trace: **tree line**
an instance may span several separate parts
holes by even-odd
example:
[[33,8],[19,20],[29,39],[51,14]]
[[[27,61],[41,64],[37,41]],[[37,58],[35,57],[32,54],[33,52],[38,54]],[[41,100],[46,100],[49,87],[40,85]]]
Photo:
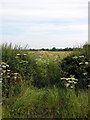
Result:
[[78,49],[82,49],[80,48],[58,48],[54,47],[50,49],[49,48],[45,49],[46,48],[36,49],[31,49],[31,48],[28,50],[33,51],[73,51]]

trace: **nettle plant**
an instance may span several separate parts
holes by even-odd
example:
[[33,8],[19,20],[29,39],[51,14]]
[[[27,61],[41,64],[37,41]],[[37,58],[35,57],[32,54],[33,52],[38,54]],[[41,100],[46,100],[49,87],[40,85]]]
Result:
[[64,59],[61,65],[62,70],[62,74],[61,81],[63,85],[64,86],[72,88],[75,88],[77,85],[77,88],[81,88],[85,89],[89,87],[90,85],[90,73],[89,75],[90,71],[90,59],[84,54],[79,54],[75,55],[76,54],[72,55],[69,56]]

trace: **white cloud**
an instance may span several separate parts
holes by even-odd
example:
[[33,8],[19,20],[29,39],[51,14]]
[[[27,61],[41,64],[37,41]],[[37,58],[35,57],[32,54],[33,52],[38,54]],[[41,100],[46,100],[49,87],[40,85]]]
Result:
[[[45,5],[44,2],[40,2],[43,4],[38,4],[37,2],[33,2],[33,3],[29,1],[29,4],[25,2],[25,4],[23,4],[24,2],[19,5],[18,6],[18,2],[15,3],[17,3],[15,7],[14,3],[10,4],[11,3],[5,4],[3,4],[3,9],[0,10],[1,11],[0,14],[3,12],[3,17],[7,17],[6,18],[11,16],[12,17],[28,17],[33,18],[31,17],[37,18],[35,17],[41,18],[45,17],[46,18],[70,18],[68,17],[73,18],[80,18],[87,17],[88,14],[86,14],[87,10],[87,3],[86,5],[78,3],[76,4],[71,3],[73,2],[68,2],[72,4],[67,4],[67,2],[61,3],[63,2],[59,3],[54,0],[52,1],[48,2],[47,1]],[[38,0],[40,1],[42,0]],[[14,8],[13,6],[14,4]]]
[[[60,43],[59,39],[63,39],[62,44],[65,45],[65,42],[68,37],[68,40],[71,41],[73,42],[68,42],[68,45],[75,44],[75,39],[80,43],[87,40],[88,22],[88,0],[71,0],[73,1],[67,0],[21,0],[5,0],[1,1],[2,6],[0,9],[0,17],[1,17],[3,21],[3,26],[1,22],[0,26],[4,28],[2,29],[5,31],[3,35],[3,39],[5,42],[5,40],[10,42],[10,39],[13,43],[17,38],[23,44],[24,44],[24,40],[27,39],[27,41],[30,45],[32,41],[32,46],[37,46],[39,45],[34,45],[39,43],[40,47],[42,45],[43,46],[44,44],[42,40],[42,39],[46,41],[54,41],[53,44],[54,46],[54,42],[57,47]],[[18,33],[17,36],[13,35],[14,32]],[[48,42],[46,42],[45,43],[48,47]],[[32,39],[31,42],[28,40]],[[60,21],[58,24],[57,21]],[[74,38],[74,41],[71,40]],[[49,43],[52,44],[52,42]],[[51,20],[51,24],[50,22]],[[56,40],[55,38],[56,36]],[[36,44],[35,42],[36,40]]]

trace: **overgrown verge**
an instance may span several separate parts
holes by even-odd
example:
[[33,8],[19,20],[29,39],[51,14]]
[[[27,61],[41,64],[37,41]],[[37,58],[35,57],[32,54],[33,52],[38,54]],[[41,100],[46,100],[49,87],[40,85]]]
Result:
[[[57,55],[53,56],[53,54],[46,54],[42,53],[38,54],[38,52],[33,54],[29,54],[29,52],[25,50],[23,50],[19,47],[15,46],[17,47],[12,48],[12,44],[8,46],[7,44],[2,46],[2,61],[0,64],[0,68],[1,74],[0,81],[2,81],[3,97],[3,118],[8,118],[6,117],[13,118],[48,118],[86,118],[88,113],[88,96],[87,89],[89,88],[90,74],[89,76],[90,70],[90,56],[89,52],[90,48],[86,45],[79,51],[69,55],[70,56],[66,55],[65,58],[61,56],[61,58]],[[78,93],[77,95],[77,91],[78,89]]]
[[4,106],[4,108],[3,117],[6,118],[40,118],[84,118],[82,119],[87,118],[88,108],[88,93],[84,91],[80,91],[78,97],[75,94],[74,90],[68,89],[67,90],[58,88],[54,86],[55,87],[51,89],[49,88],[45,88],[41,89],[35,88],[27,88],[16,98],[14,103],[12,105],[13,99],[13,98],[8,99],[7,104],[9,104],[7,109],[6,110]]

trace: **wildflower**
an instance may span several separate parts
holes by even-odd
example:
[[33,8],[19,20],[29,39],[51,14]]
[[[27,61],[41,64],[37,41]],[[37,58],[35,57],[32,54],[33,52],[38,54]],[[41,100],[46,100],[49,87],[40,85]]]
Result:
[[18,75],[18,73],[14,73],[14,75]]
[[73,80],[75,80],[75,78],[70,78]]
[[80,63],[79,64],[79,65],[83,65],[83,62],[82,62]]
[[73,83],[75,81],[68,81],[69,83]]
[[79,56],[79,58],[84,58],[83,54],[82,56]]
[[75,87],[71,86],[70,86],[71,89]]
[[1,81],[0,81],[1,84],[3,82]]
[[2,68],[6,69],[6,66],[4,65],[2,65]]
[[74,78],[76,76],[74,75],[70,75],[71,78]]
[[90,88],[90,85],[87,86]]
[[77,82],[74,82],[75,85]]
[[10,72],[9,68],[7,71],[8,72]]
[[75,81],[78,81],[78,79],[75,79]]
[[10,76],[7,76],[7,78],[10,78]]
[[85,62],[86,65],[88,65],[88,62]]
[[15,79],[17,79],[16,75],[14,78]]
[[67,88],[70,84],[68,83],[64,85],[66,85]]
[[83,73],[83,75],[87,75],[89,73]]
[[66,78],[67,81],[72,79],[70,78]]
[[9,67],[9,65],[5,65],[8,67]]
[[61,78],[61,80],[64,80],[68,78],[66,78]]
[[71,58],[76,59],[79,57],[75,56]]
[[17,55],[18,56],[20,56],[19,52]]

